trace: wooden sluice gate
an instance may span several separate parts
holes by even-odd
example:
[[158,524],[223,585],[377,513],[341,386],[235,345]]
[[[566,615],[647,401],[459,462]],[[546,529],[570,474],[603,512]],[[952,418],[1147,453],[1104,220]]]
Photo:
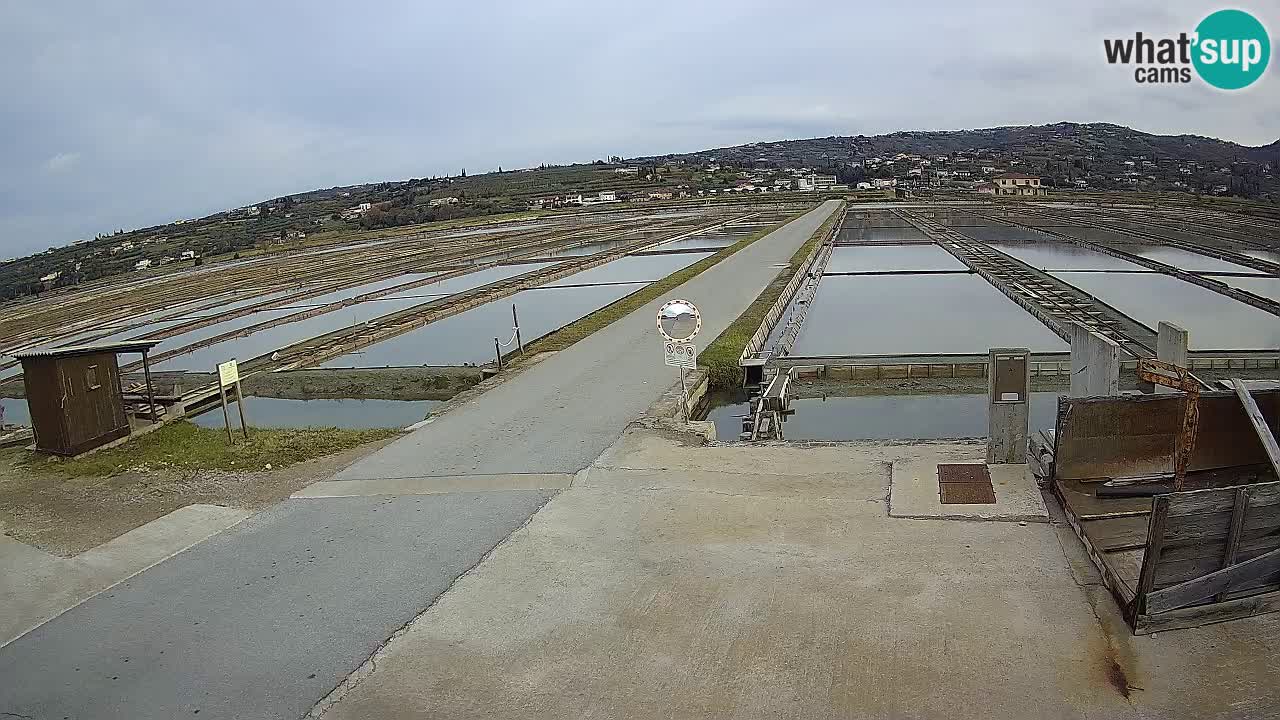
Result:
[[791,373],[779,373],[758,393],[751,398],[749,403],[750,413],[743,418],[741,441],[784,440],[783,424],[785,417],[791,414],[789,392],[792,377]]

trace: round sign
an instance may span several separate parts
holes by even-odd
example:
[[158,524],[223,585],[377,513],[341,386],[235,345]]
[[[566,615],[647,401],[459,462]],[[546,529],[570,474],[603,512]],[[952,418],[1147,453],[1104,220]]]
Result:
[[669,340],[682,342],[690,340],[700,332],[701,326],[701,319],[699,310],[691,302],[681,299],[674,299],[664,304],[657,313],[657,326],[660,333]]

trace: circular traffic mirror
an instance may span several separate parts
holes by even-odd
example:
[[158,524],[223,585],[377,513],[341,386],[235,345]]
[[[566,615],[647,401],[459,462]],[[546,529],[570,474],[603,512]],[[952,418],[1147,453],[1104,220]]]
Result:
[[658,327],[661,333],[670,340],[679,341],[687,341],[696,335],[700,329],[700,314],[696,306],[686,300],[673,300],[663,305],[658,314]]

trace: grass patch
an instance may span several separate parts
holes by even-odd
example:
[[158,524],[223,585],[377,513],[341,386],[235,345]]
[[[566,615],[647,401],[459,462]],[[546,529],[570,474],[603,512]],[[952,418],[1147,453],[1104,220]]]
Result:
[[225,430],[204,428],[185,421],[172,423],[123,445],[79,458],[65,459],[37,456],[31,458],[24,465],[32,470],[77,477],[102,477],[133,469],[218,470],[259,471],[269,463],[273,469],[334,453],[397,434],[397,429],[354,430],[331,428],[282,429],[250,428],[250,439],[246,441],[238,434],[236,446],[228,445]]
[[558,351],[568,347],[664,295],[770,233],[809,211],[803,210],[773,225],[755,232],[703,259],[614,302],[525,346],[527,357],[539,352]]
[[792,256],[787,267],[782,270],[748,308],[719,336],[699,353],[699,365],[707,370],[711,389],[730,389],[739,386],[742,380],[742,370],[738,363],[745,347],[760,326],[769,310],[781,295],[786,286],[800,268],[807,257],[826,235],[840,216],[838,208]]

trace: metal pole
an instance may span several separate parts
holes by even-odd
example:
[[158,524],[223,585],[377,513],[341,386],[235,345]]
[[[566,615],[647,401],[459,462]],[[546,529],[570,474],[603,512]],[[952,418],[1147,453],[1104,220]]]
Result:
[[145,380],[147,387],[148,400],[152,417],[152,423],[159,422],[158,413],[155,405],[152,380],[149,369],[148,354],[146,350],[142,350],[142,356]]
[[520,354],[523,355],[524,353],[523,345],[517,313],[517,308],[515,303],[512,304],[513,322],[516,339]]
[[225,426],[228,438],[229,444],[234,445],[234,439],[230,424],[228,408],[226,398],[225,387],[222,386],[221,381],[219,381],[219,391]]
[[236,391],[237,402],[241,425],[244,437],[247,441],[249,437],[247,422],[245,412],[245,404],[240,381],[241,380],[237,379],[234,386]]
[[500,344],[499,338],[495,337],[494,339],[495,347],[495,353],[497,361],[497,369],[502,371],[503,365]]
[[688,397],[685,375],[685,370],[683,366],[679,368],[681,384],[681,398],[682,414],[685,422],[688,423],[690,420],[689,416]]

